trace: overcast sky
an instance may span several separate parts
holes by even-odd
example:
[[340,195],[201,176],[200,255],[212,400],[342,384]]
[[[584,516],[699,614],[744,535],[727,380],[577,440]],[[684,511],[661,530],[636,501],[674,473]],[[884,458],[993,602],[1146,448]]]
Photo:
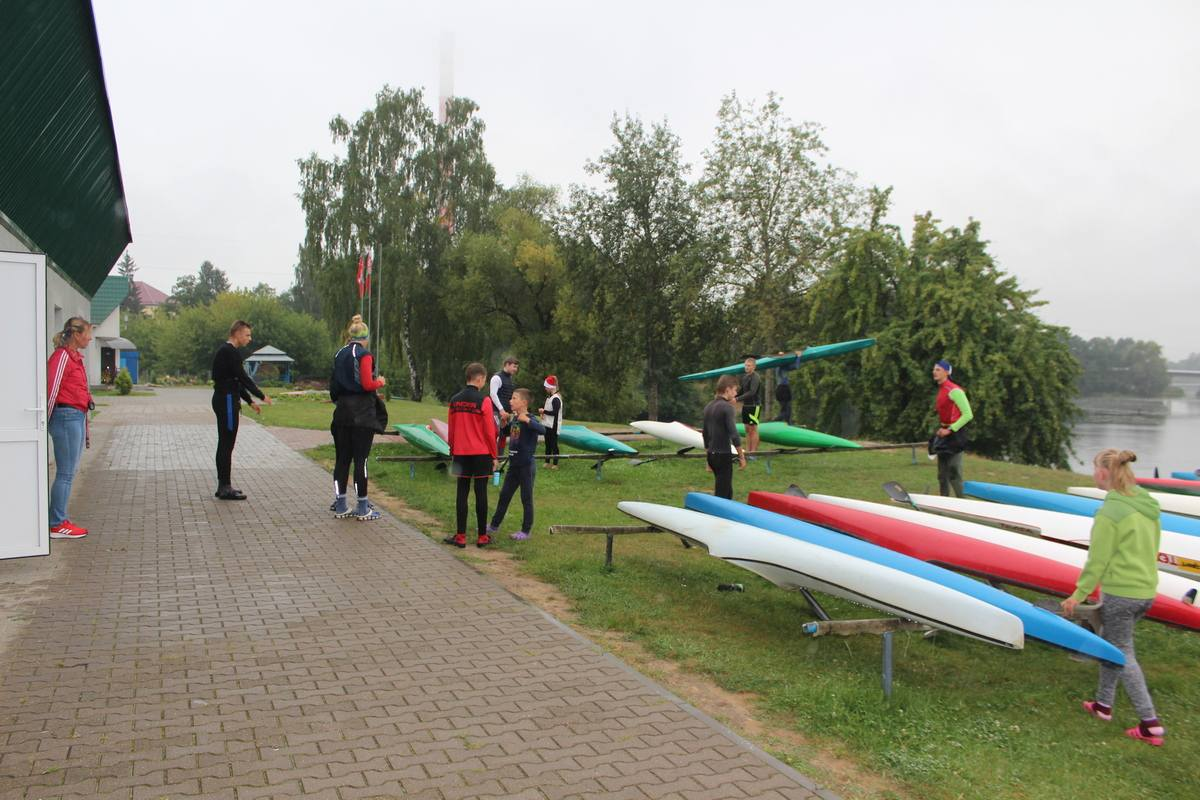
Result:
[[489,156],[505,184],[524,174],[563,188],[586,179],[582,167],[610,145],[609,124],[614,113],[668,121],[697,170],[710,140],[720,99],[731,90],[754,100],[776,90],[790,118],[823,124],[831,162],[856,174],[860,183],[894,187],[892,221],[909,230],[913,214],[929,211],[948,225],[978,219],[1000,265],[1048,302],[1041,315],[1084,336],[1127,336],[1158,341],[1172,360],[1200,350],[1195,321],[1200,289],[1200,46],[1200,2],[960,2],[618,2],[589,3],[227,1],[93,0],[132,224],[139,278],[168,292],[175,279],[211,259],[237,285],[288,288],[304,226],[297,198],[297,159],[312,152],[333,155],[327,124],[337,113],[356,120],[383,85],[425,88],[432,107],[437,97],[442,31],[454,35],[454,92],[480,104]]

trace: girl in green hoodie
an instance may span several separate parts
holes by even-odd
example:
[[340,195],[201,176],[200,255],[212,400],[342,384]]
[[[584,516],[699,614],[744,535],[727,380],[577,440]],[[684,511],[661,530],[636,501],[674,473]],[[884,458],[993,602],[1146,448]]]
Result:
[[1159,504],[1143,489],[1136,485],[1130,464],[1137,458],[1131,451],[1105,449],[1094,458],[1094,479],[1097,487],[1108,491],[1103,504],[1095,515],[1088,556],[1074,593],[1061,604],[1068,614],[1100,584],[1102,591],[1101,619],[1104,638],[1119,648],[1125,655],[1124,668],[1101,663],[1098,693],[1094,699],[1082,703],[1086,712],[1103,721],[1110,721],[1118,680],[1123,686],[1141,720],[1140,724],[1125,731],[1127,735],[1155,746],[1164,744],[1165,730],[1158,719],[1140,667],[1135,656],[1133,634],[1135,624],[1148,610],[1156,597],[1158,580],[1157,560],[1161,535]]

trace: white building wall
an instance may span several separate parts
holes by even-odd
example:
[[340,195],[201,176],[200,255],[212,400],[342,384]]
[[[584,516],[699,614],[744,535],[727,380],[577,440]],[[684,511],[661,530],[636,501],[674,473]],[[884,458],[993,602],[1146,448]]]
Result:
[[[87,320],[90,312],[90,299],[73,287],[48,262],[46,296],[47,352],[53,351],[53,336],[62,329],[68,319],[76,315]],[[83,353],[90,384],[100,383],[99,346],[94,340]],[[36,252],[25,245],[22,239],[8,229],[6,225],[0,223],[0,249],[12,252]],[[119,319],[114,323],[114,331],[119,323]],[[119,335],[119,333],[97,335]]]
[[[91,300],[73,287],[55,269],[47,269],[47,323],[48,351],[53,349],[53,336],[61,330],[69,318],[76,316],[89,319]],[[89,383],[94,385],[100,383],[99,346],[95,339],[83,352]],[[94,329],[93,335],[105,335]]]

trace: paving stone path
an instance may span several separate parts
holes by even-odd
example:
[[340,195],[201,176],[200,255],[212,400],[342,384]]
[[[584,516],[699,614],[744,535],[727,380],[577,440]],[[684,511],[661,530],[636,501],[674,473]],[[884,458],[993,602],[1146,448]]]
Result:
[[330,476],[259,425],[243,423],[235,454],[234,482],[250,496],[244,503],[214,500],[214,433],[205,391],[172,389],[152,398],[113,398],[102,408],[72,501],[72,517],[94,532],[83,542],[53,542],[51,557],[0,563],[0,798],[331,798],[763,798],[833,797],[461,562],[439,545],[389,515],[375,524],[333,520],[327,513]]

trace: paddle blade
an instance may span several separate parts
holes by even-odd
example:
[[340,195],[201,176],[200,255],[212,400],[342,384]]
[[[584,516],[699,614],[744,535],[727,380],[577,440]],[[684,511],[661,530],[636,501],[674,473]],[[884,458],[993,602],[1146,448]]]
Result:
[[791,484],[785,491],[784,494],[803,498],[809,497],[805,491],[795,484]]
[[886,494],[895,502],[916,508],[914,503],[913,503],[909,494],[903,486],[895,481],[884,482],[882,487]]

